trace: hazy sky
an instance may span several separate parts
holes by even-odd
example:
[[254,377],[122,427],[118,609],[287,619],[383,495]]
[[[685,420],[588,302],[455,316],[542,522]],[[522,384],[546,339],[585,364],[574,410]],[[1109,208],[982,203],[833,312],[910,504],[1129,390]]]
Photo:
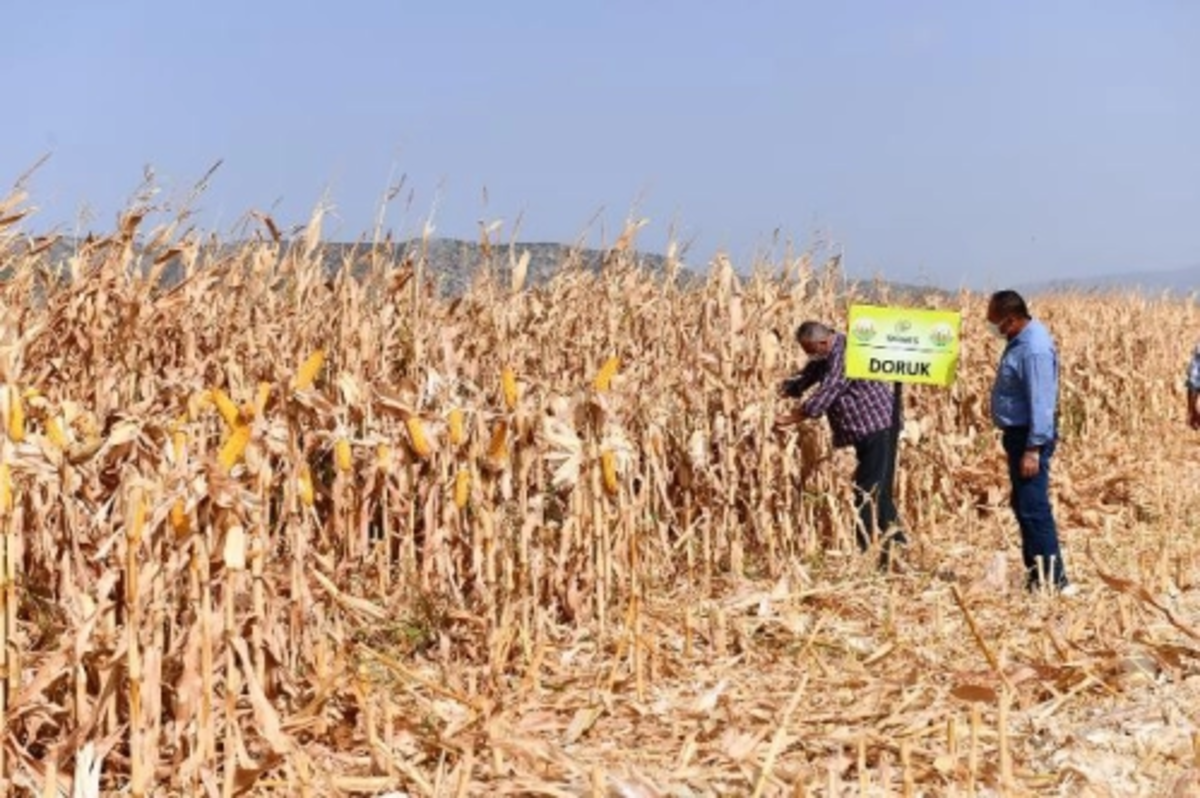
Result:
[[842,246],[851,272],[988,287],[1048,277],[1200,265],[1200,3],[1193,0],[851,0],[816,2],[621,0],[402,1],[208,0],[203,3],[65,0],[6,4],[0,26],[0,71],[4,85],[0,129],[0,187],[9,185],[44,153],[53,156],[30,183],[42,225],[69,223],[89,206],[94,229],[107,228],[151,164],[168,195],[187,187],[220,158],[225,161],[201,203],[203,224],[226,234],[251,209],[272,211],[281,224],[300,224],[327,191],[336,208],[328,233],[350,239],[372,229],[388,180],[406,176],[405,193],[385,220],[399,237],[417,232],[431,212],[439,235],[475,237],[480,219],[522,220],[522,239],[573,240],[589,228],[611,241],[631,209],[650,220],[639,242],[660,252],[672,222],[693,243],[689,260],[700,267],[721,247],[742,267],[771,248],[774,233],[802,248],[822,239]]

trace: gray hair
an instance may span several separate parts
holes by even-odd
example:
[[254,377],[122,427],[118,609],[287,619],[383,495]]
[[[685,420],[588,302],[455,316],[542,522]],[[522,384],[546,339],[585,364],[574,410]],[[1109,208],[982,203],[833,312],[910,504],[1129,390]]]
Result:
[[820,322],[810,320],[802,323],[797,329],[795,335],[797,342],[819,342],[824,341],[834,335],[834,330]]

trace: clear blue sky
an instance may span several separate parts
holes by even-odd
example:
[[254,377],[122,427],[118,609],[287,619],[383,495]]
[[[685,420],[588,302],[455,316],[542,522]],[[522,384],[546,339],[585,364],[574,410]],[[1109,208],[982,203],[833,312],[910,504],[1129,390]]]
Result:
[[201,223],[226,235],[248,209],[270,210],[283,225],[303,222],[327,189],[337,209],[327,232],[351,239],[371,229],[389,176],[405,175],[413,203],[394,203],[386,223],[399,237],[415,233],[432,211],[438,235],[475,237],[480,218],[521,222],[525,239],[574,240],[595,216],[610,240],[634,205],[650,221],[640,243],[660,252],[672,221],[693,244],[690,261],[701,266],[721,247],[741,266],[771,246],[774,230],[803,247],[822,239],[842,245],[851,272],[989,287],[1048,277],[1200,265],[1200,3],[1189,0],[865,0],[708,2],[673,0],[362,1],[230,0],[184,3],[66,0],[7,4],[0,19],[0,67],[4,88],[0,143],[0,185],[10,184],[44,153],[53,155],[31,183],[42,226],[72,222],[86,204],[96,216],[91,228],[107,228],[151,164],[168,195],[188,185],[219,159],[225,160],[202,204]]

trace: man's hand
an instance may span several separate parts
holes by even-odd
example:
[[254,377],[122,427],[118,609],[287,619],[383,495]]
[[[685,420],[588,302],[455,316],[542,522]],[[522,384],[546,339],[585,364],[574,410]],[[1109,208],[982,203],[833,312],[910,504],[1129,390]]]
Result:
[[1019,470],[1020,476],[1025,479],[1032,479],[1038,475],[1040,468],[1040,452],[1037,450],[1026,450],[1021,458]]
[[793,387],[795,383],[794,379],[787,379],[781,383],[778,389],[778,396],[781,398],[788,398],[794,396]]

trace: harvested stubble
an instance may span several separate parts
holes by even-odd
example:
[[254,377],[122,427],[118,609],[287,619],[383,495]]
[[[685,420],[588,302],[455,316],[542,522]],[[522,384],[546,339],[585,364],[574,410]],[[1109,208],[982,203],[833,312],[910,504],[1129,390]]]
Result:
[[113,794],[500,795],[1160,794],[1195,777],[1198,692],[1196,482],[1179,376],[1197,316],[1190,304],[1115,296],[1068,296],[1036,304],[1062,344],[1064,442],[1055,467],[1057,500],[1072,571],[1087,599],[1071,602],[1021,596],[1000,454],[986,419],[986,391],[998,345],[982,336],[983,297],[966,293],[962,379],[951,391],[909,390],[899,493],[920,568],[883,578],[851,550],[845,452],[830,457],[824,427],[776,426],[788,409],[772,393],[797,352],[783,345],[799,318],[843,318],[832,272],[789,261],[778,275],[740,279],[721,261],[705,284],[685,291],[634,269],[622,245],[599,276],[568,267],[544,288],[498,284],[491,263],[462,300],[438,302],[411,290],[411,264],[327,283],[312,254],[319,220],[308,231],[306,248],[280,258],[277,238],[253,245],[205,270],[193,270],[199,245],[167,228],[148,234],[150,259],[177,253],[190,267],[184,284],[162,292],[128,268],[140,211],[78,253],[70,283],[47,280],[40,251],[15,233],[19,197],[0,205],[3,316],[0,469],[3,774],[18,791],[49,796],[94,782]]

